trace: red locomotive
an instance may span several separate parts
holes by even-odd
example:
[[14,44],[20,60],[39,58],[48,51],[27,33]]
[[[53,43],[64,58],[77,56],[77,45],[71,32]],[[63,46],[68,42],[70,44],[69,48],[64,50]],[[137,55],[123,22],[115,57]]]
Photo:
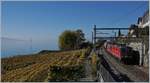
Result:
[[122,62],[126,64],[131,64],[129,63],[134,64],[138,64],[139,60],[139,53],[136,51],[132,50],[132,48],[127,46],[124,44],[118,44],[110,42],[105,42],[104,46],[107,52],[109,53],[116,58]]

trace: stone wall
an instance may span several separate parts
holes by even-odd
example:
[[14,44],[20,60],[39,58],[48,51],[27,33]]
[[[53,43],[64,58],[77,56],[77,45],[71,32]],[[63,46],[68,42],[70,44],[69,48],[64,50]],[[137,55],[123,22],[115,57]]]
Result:
[[142,65],[147,67],[149,64],[149,60],[148,47],[147,43],[143,42],[132,42],[127,45],[133,48],[133,50],[134,50],[139,52],[140,60],[139,61],[139,65]]

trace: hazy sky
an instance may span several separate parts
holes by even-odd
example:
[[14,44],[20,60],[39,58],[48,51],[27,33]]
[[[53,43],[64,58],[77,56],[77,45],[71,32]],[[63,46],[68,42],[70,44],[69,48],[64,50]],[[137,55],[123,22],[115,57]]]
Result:
[[143,15],[143,14],[148,8],[148,2],[141,2],[143,1],[133,2],[129,1],[123,2],[109,1],[105,2],[103,1],[95,2],[89,1],[91,2],[56,2],[52,1],[46,2],[47,1],[42,2],[42,1],[38,2],[32,1],[27,2],[29,1],[22,2],[24,1],[18,2],[14,1],[12,2],[2,2],[2,35],[3,37],[16,38],[28,40],[31,38],[36,48],[47,49],[57,49],[58,37],[64,30],[69,29],[71,30],[82,29],[85,34],[86,38],[91,41],[91,32],[93,28],[94,23],[95,24],[99,27],[129,27],[131,23],[132,24],[136,23],[138,17]]

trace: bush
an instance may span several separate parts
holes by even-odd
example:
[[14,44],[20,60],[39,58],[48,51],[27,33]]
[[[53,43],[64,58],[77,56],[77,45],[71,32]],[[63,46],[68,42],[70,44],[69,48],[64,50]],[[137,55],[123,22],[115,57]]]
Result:
[[82,68],[85,68],[81,65],[76,65],[78,66],[50,66],[50,70],[49,77],[50,75],[49,81],[75,81],[84,76],[84,69]]

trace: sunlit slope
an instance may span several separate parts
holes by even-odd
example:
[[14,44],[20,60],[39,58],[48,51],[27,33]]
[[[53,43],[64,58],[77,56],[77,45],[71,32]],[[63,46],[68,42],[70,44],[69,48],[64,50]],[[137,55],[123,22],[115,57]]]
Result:
[[[21,56],[9,58],[2,59],[2,73],[1,80],[4,81],[11,81],[15,82],[22,81],[70,81],[68,80],[74,81],[74,79],[79,77],[81,76],[80,74],[75,77],[69,78],[64,78],[53,74],[55,74],[55,72],[51,71],[52,69],[57,68],[57,69],[59,68],[65,71],[64,69],[67,69],[68,73],[65,73],[60,71],[60,72],[59,76],[62,73],[66,75],[66,77],[67,77],[67,74],[72,73],[74,74],[79,71],[82,75],[84,72],[79,70],[83,70],[83,66],[87,50],[88,49],[83,49],[81,50],[71,51],[61,52],[47,53],[24,56]],[[73,72],[75,68],[79,68],[75,70],[77,71],[75,72]],[[52,68],[53,67],[55,68]],[[68,71],[69,70],[71,71]]]

